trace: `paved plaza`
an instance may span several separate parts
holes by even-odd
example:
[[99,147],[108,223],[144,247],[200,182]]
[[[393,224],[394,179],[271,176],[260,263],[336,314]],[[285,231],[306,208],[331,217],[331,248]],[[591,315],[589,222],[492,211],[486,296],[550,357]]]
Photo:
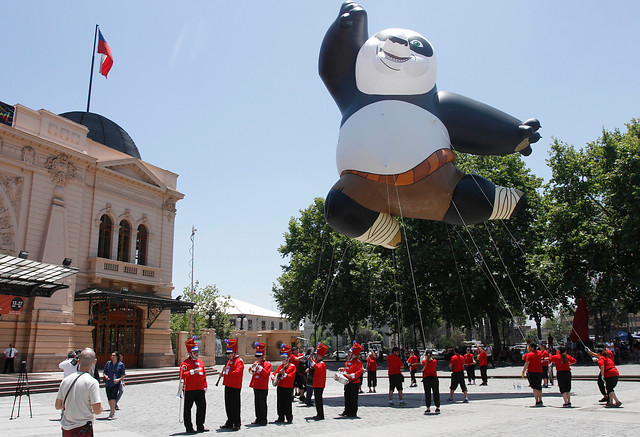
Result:
[[[235,435],[258,436],[291,435],[342,436],[347,433],[351,436],[450,435],[461,432],[476,435],[528,435],[533,432],[548,435],[569,435],[640,436],[640,382],[619,382],[616,392],[623,405],[617,409],[607,409],[597,402],[601,397],[594,381],[573,381],[571,409],[562,408],[562,399],[555,385],[544,390],[544,408],[532,408],[533,398],[525,379],[503,377],[519,375],[521,367],[489,369],[490,380],[488,386],[469,385],[469,404],[462,403],[462,394],[457,391],[454,403],[447,402],[449,378],[440,378],[441,415],[424,415],[425,406],[421,383],[417,388],[408,388],[408,378],[405,379],[405,400],[408,405],[391,407],[387,405],[388,380],[381,376],[378,380],[378,394],[360,394],[358,419],[342,418],[338,416],[343,409],[342,386],[329,378],[325,392],[325,421],[315,422],[310,418],[315,415],[315,408],[293,403],[293,424],[270,424],[265,427],[243,427]],[[103,412],[96,420],[95,429],[96,436],[131,437],[179,436],[185,434],[183,425],[179,421],[179,400],[176,396],[178,383],[173,381],[127,386],[114,421],[107,421],[108,411]],[[33,418],[29,418],[29,398],[21,396],[20,417],[10,420],[14,396],[0,398],[1,428],[11,436],[60,436],[59,412],[54,409],[55,393],[30,395]],[[223,386],[216,387],[217,374],[208,378],[206,427],[211,430],[203,435],[219,435],[230,431],[219,431],[218,427],[225,422]],[[246,425],[254,420],[252,389],[242,388],[242,420]],[[268,398],[269,418],[270,422],[276,419],[276,389],[270,389]],[[620,375],[640,375],[640,365],[620,365]],[[574,368],[574,375],[597,375],[597,366]],[[103,406],[108,409],[104,390],[101,390]],[[449,376],[448,372],[439,371],[440,376]],[[393,399],[397,406],[397,393]],[[378,372],[383,377],[387,372]]]

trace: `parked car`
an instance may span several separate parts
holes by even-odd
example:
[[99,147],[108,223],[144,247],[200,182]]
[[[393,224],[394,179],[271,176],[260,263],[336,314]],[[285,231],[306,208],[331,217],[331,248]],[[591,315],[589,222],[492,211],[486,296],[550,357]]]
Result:
[[331,355],[331,357],[335,360],[346,360],[348,354],[344,351],[334,351]]

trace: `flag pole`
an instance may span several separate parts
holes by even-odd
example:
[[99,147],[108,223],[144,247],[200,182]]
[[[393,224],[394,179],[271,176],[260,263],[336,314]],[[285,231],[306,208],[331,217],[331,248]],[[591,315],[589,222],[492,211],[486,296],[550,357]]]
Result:
[[98,28],[98,24],[96,24],[94,35],[93,51],[92,54],[91,69],[89,87],[88,93],[87,108],[86,112],[89,112],[92,84],[93,72],[95,61],[96,43]]

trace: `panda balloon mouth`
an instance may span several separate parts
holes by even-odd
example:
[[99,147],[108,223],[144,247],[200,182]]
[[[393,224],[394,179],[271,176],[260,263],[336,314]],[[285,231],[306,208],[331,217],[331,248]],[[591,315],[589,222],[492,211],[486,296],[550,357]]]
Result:
[[[413,57],[400,57],[392,54],[380,48],[378,51],[378,57],[384,65],[391,69],[395,70],[399,70],[399,68],[394,68],[393,64],[400,64],[404,63],[410,60]],[[392,66],[388,64],[385,61],[392,63]]]

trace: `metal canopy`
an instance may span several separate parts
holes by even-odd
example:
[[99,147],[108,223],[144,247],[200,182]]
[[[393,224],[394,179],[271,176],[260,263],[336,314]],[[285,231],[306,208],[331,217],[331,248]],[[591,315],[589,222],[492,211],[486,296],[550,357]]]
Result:
[[28,297],[40,296],[43,297],[50,297],[55,291],[70,287],[66,284],[54,282],[77,273],[79,269],[70,267],[39,262],[8,255],[0,255],[0,294]]
[[172,313],[183,313],[192,308],[195,303],[182,301],[175,299],[144,294],[139,294],[121,290],[107,289],[89,288],[75,292],[75,301],[89,301],[90,307],[92,303],[106,302],[125,303],[136,305],[147,305],[148,309],[147,320],[147,329],[152,325],[163,310],[170,309]]

